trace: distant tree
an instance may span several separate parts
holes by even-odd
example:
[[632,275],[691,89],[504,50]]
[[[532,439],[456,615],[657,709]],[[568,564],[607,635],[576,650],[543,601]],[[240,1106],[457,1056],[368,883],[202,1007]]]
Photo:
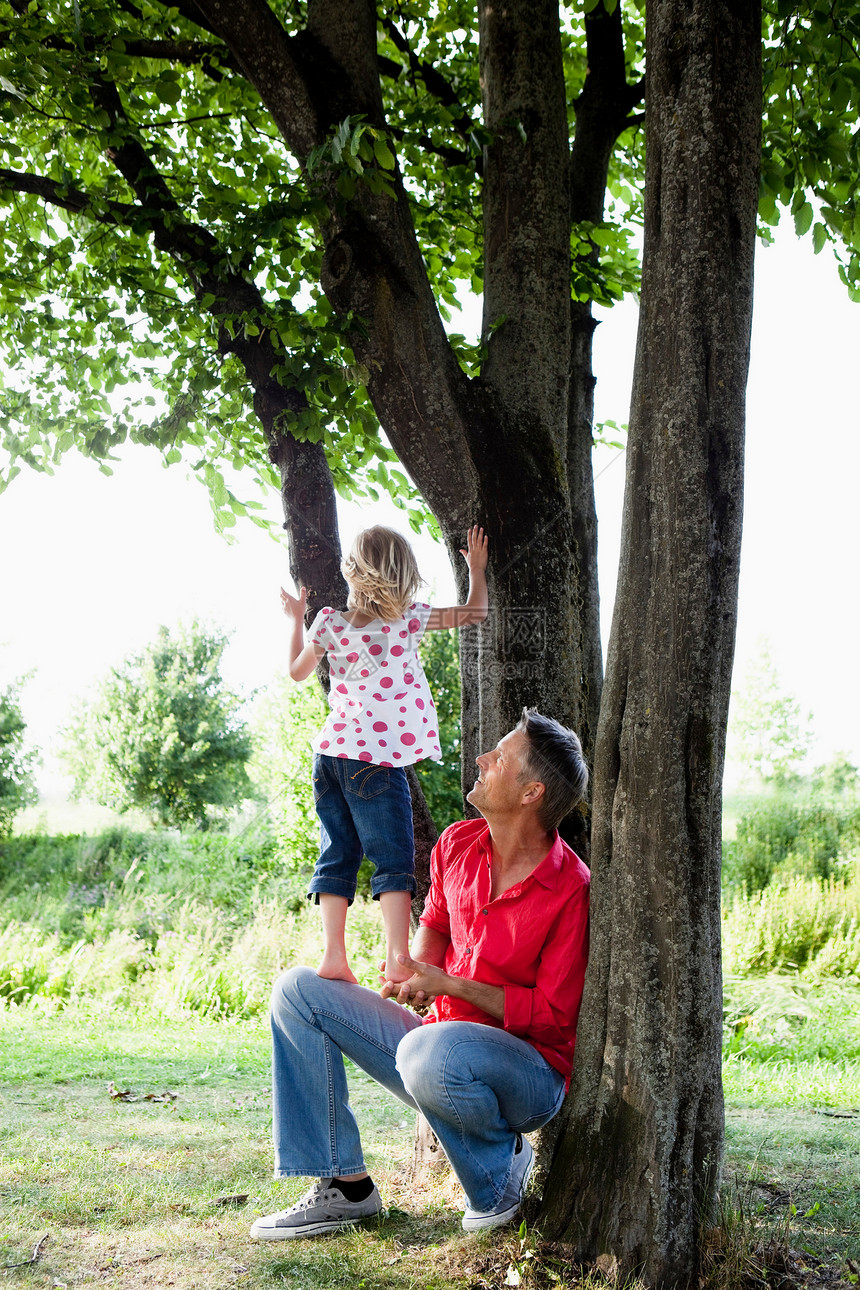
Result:
[[760,643],[757,656],[748,667],[740,688],[733,692],[728,735],[732,757],[744,770],[766,784],[783,787],[799,779],[801,767],[809,752],[814,738],[811,726],[813,717],[811,712],[802,712],[799,701],[784,689],[768,643],[764,638]]
[[22,808],[36,801],[37,793],[31,769],[39,757],[35,750],[24,751],[24,734],[26,726],[19,704],[20,682],[13,682],[0,692],[0,838],[10,833],[13,816]]
[[856,791],[860,785],[860,770],[848,758],[844,751],[837,751],[829,761],[815,768],[811,777],[813,788],[826,794],[839,795]]
[[228,636],[195,622],[172,633],[162,626],[154,643],[116,668],[99,684],[93,703],[80,707],[63,733],[62,758],[74,779],[74,792],[123,812],[136,806],[161,825],[206,827],[210,823],[209,807],[234,807],[253,794],[245,766],[252,752],[246,724],[239,718],[243,700],[226,688],[219,671]]

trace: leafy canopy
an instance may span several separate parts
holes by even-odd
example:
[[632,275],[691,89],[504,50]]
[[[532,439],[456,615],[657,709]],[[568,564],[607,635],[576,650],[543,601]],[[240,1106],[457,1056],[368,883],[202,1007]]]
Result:
[[[6,212],[0,237],[0,297],[6,322],[0,340],[0,483],[26,465],[48,471],[71,446],[106,465],[126,439],[153,444],[168,465],[181,460],[205,482],[222,527],[255,509],[232,491],[231,471],[252,472],[265,486],[276,484],[238,344],[272,343],[272,377],[296,395],[285,427],[298,437],[324,442],[337,487],[345,494],[389,492],[421,520],[420,505],[379,429],[349,338],[361,319],[336,316],[320,285],[324,226],[330,212],[314,177],[322,161],[338,169],[338,194],[346,202],[359,184],[389,193],[398,167],[438,308],[449,319],[466,293],[483,291],[481,187],[485,145],[492,141],[482,121],[475,5],[464,0],[403,0],[378,7],[378,50],[384,124],[346,115],[309,156],[292,156],[257,94],[217,36],[193,20],[194,6],[115,0],[44,7],[0,1],[0,203]],[[832,242],[851,296],[860,300],[860,211],[857,200],[860,99],[860,3],[771,0],[764,17],[765,123],[761,199],[763,233],[789,208],[799,233],[811,232],[816,251]],[[643,142],[639,119],[633,116],[611,159],[604,220],[571,226],[571,297],[608,303],[636,287],[637,265],[630,238],[641,218]],[[561,28],[572,137],[587,70],[585,23],[601,0],[562,8]],[[628,0],[622,4],[628,81],[641,78],[644,58],[644,3]],[[304,4],[275,0],[271,6],[289,37],[306,41]],[[452,333],[451,344],[469,376],[480,373],[484,348]],[[335,93],[320,71],[319,95]]]
[[80,706],[63,732],[62,758],[74,781],[74,792],[122,812],[134,807],[145,810],[159,825],[206,827],[210,821],[210,807],[233,808],[253,794],[245,767],[251,753],[251,740],[240,714],[242,700],[227,689],[219,672],[228,637],[194,623],[171,632],[162,626],[153,644],[112,670],[99,685],[92,702]]

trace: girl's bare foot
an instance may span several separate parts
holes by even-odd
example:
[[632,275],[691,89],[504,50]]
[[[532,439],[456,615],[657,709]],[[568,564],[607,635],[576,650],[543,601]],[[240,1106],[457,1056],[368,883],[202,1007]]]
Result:
[[387,958],[383,967],[383,971],[384,979],[396,983],[400,983],[406,980],[413,975],[413,970],[399,963],[396,955],[391,954]]
[[358,981],[349,967],[348,962],[345,956],[334,954],[327,951],[317,969],[317,975],[325,979],[341,980],[358,985]]

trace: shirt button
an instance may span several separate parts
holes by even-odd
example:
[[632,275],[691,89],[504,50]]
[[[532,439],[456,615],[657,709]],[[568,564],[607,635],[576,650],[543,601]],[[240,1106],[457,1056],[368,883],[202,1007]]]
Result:
[[472,954],[472,947],[468,946],[465,950],[465,953],[467,956]]
[[482,911],[483,915],[488,915],[488,909],[486,908],[485,907]]

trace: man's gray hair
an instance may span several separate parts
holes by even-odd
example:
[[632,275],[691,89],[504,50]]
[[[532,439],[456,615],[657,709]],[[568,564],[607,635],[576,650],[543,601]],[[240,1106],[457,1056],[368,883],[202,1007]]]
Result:
[[543,784],[545,789],[538,812],[538,818],[547,832],[552,832],[584,796],[588,782],[588,772],[579,738],[574,731],[532,709],[525,708],[516,729],[526,735],[527,749],[519,781],[537,781]]

